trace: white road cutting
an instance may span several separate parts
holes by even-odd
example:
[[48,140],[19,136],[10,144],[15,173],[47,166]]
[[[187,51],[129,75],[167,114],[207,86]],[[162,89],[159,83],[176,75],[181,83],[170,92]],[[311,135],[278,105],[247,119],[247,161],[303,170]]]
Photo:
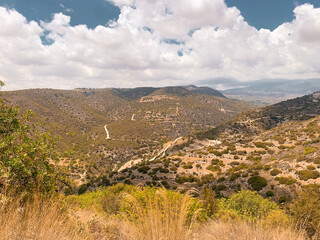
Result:
[[135,118],[135,114],[133,114],[131,118],[132,121],[135,121],[134,116]]
[[[142,159],[137,159],[135,160],[131,160],[126,163],[118,169],[118,172],[121,172],[123,170],[131,167],[138,164],[144,160]],[[174,140],[174,141],[170,143],[162,150],[155,156],[151,159],[148,161],[153,161],[155,160],[163,154],[166,153],[167,150],[179,140],[183,138],[181,137],[178,138]],[[115,172],[116,168],[116,166],[114,170]]]
[[104,126],[106,133],[106,138],[107,140],[111,139],[109,133],[108,128],[107,130],[107,125]]
[[148,161],[153,161],[155,160],[160,156],[165,153],[166,153],[167,150],[174,144],[179,140],[183,138],[181,137],[178,138],[174,140],[174,141],[169,144],[168,145],[166,148],[161,151],[155,156],[151,159]]

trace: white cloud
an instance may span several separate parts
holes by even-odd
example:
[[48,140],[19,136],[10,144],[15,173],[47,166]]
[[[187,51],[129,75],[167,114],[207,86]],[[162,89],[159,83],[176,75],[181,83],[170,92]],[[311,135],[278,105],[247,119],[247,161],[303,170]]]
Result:
[[[60,88],[91,87],[127,87],[153,85],[173,85],[188,84],[199,80],[212,78],[249,80],[273,78],[309,78],[320,77],[320,10],[309,4],[298,6],[293,10],[296,17],[292,22],[283,24],[273,31],[265,29],[257,30],[245,22],[238,9],[227,7],[223,0],[141,0],[137,1],[113,0],[113,3],[121,8],[121,14],[116,22],[110,23],[109,27],[99,26],[94,29],[88,29],[86,25],[70,26],[70,17],[60,13],[55,14],[51,22],[29,22],[15,10],[9,10],[0,7],[0,78],[7,83],[6,89],[13,89],[43,87]],[[46,38],[52,45],[43,45],[41,39]]]

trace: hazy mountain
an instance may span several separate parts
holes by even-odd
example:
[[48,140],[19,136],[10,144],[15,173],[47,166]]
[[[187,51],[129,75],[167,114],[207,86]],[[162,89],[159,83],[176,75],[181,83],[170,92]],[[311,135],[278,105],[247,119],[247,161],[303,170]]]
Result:
[[205,84],[206,85],[217,88],[223,88],[228,90],[220,91],[228,97],[232,98],[245,100],[254,103],[263,105],[272,104],[278,102],[312,93],[320,89],[320,79],[295,80],[281,79],[268,79],[256,81],[250,81],[242,82],[232,79],[214,79],[212,80],[206,80],[198,82],[199,85]]

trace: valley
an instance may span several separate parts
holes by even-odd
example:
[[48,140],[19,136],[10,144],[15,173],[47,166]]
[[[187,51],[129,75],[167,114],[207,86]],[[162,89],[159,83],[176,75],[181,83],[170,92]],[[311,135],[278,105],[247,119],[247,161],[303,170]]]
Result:
[[240,189],[257,190],[263,196],[270,197],[275,201],[282,201],[292,199],[296,191],[303,185],[320,184],[320,139],[320,96],[318,92],[265,107],[252,109],[251,104],[227,99],[223,95],[213,96],[214,91],[189,86],[184,87],[121,89],[79,89],[71,91],[51,90],[33,90],[13,92],[4,92],[3,96],[7,101],[24,109],[32,109],[36,114],[36,120],[41,122],[38,128],[63,136],[57,146],[60,151],[60,165],[64,167],[73,183],[73,188],[94,189],[100,186],[122,182],[128,184],[158,186],[179,190],[209,186],[213,189],[218,197],[229,196]]
[[60,154],[60,165],[66,167],[65,171],[70,173],[77,186],[91,182],[95,182],[109,174],[116,168],[129,161],[154,158],[167,142],[216,126],[244,111],[251,109],[251,105],[244,102],[227,99],[219,92],[209,88],[200,88],[193,86],[186,87],[146,88],[124,89],[87,89],[65,90],[40,89],[5,92],[2,95],[6,102],[20,108],[22,112],[31,109],[35,114],[34,122],[39,122],[38,129],[43,132],[49,132],[53,135],[59,136],[56,149]]

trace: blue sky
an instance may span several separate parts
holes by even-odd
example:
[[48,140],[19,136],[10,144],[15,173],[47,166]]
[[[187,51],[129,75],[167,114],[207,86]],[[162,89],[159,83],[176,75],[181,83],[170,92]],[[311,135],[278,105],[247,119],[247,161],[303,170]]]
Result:
[[254,26],[259,29],[262,28],[274,29],[284,22],[289,22],[293,20],[294,16],[293,11],[296,6],[306,3],[312,3],[316,8],[320,6],[320,0],[226,0],[227,6],[236,6],[240,10],[242,15],[249,24]]
[[34,20],[38,21],[40,20],[47,21],[51,20],[54,13],[64,12],[67,15],[71,16],[71,25],[85,24],[92,29],[98,25],[105,25],[108,21],[113,19],[117,19],[120,13],[120,9],[109,2],[102,0],[0,0],[0,6],[4,6],[15,9],[19,12],[23,14],[28,20]]
[[266,79],[297,79],[320,78],[320,0],[314,0],[152,0],[0,0],[0,79],[6,82],[6,89],[14,89],[44,87],[56,88],[157,86],[190,84],[203,81],[216,83],[221,86],[228,81],[241,81],[245,82]]
[[[53,13],[62,12],[71,17],[71,25],[85,24],[92,29],[98,25],[106,25],[109,20],[117,19],[120,13],[120,8],[105,0],[39,0],[0,0],[0,6],[14,8],[25,16],[29,20],[40,20],[47,21],[51,20]],[[242,15],[249,24],[259,29],[262,28],[274,29],[283,23],[292,21],[294,17],[293,10],[295,6],[305,3],[310,3],[317,7],[320,7],[320,0],[234,0],[226,0],[226,4],[230,7],[235,6],[240,10]]]

